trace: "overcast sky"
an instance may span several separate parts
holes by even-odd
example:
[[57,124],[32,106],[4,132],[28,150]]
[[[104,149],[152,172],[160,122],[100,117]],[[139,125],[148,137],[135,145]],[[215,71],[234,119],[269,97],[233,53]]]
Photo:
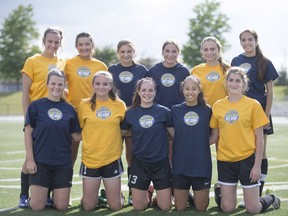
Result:
[[[93,36],[98,47],[103,47],[106,45],[111,45],[116,48],[118,41],[122,39],[128,38],[135,42],[137,53],[137,57],[149,57],[161,59],[161,47],[164,41],[168,39],[174,39],[182,45],[188,41],[189,19],[196,17],[192,10],[195,5],[205,1],[197,0],[46,0],[0,0],[0,15],[1,29],[3,21],[9,14],[14,9],[20,4],[25,5],[32,4],[34,11],[33,19],[37,22],[37,27],[41,35],[48,26],[60,26],[64,32],[63,47],[59,54],[64,58],[71,57],[77,54],[74,44],[76,35],[83,31],[90,32]],[[288,5],[286,0],[262,1],[264,0],[216,0],[221,2],[220,12],[224,13],[230,18],[231,31],[225,35],[226,39],[230,42],[232,48],[224,53],[224,58],[230,63],[233,57],[243,52],[238,39],[239,33],[243,30],[249,28],[256,30],[259,36],[259,43],[264,55],[271,59],[277,69],[287,67],[288,63],[287,57],[288,47]],[[39,44],[41,47],[41,41],[39,40]]]

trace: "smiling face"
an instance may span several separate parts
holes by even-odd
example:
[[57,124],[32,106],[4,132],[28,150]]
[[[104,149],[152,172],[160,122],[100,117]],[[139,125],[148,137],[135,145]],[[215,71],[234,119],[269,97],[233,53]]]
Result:
[[156,94],[155,83],[154,85],[153,81],[143,81],[143,82],[140,87],[138,91],[137,92],[141,99],[141,106],[144,107],[149,107],[153,105],[154,97],[155,99]]
[[256,54],[256,47],[258,44],[258,43],[255,39],[254,35],[249,32],[243,32],[240,36],[240,43],[245,52],[245,55],[248,56],[255,56]]
[[201,51],[202,56],[207,63],[218,63],[218,60],[220,56],[220,52],[219,48],[215,42],[211,40],[207,40],[202,44]]
[[44,50],[43,55],[49,57],[54,57],[56,54],[58,50],[61,45],[61,38],[60,34],[56,33],[49,32],[51,33],[47,33],[47,34],[43,39]]
[[238,74],[232,73],[227,77],[226,84],[229,94],[240,95],[242,96],[244,88],[243,90],[244,83],[242,77]]
[[164,62],[163,63],[165,67],[172,67],[176,65],[178,56],[179,56],[179,50],[177,46],[175,44],[171,43],[168,43],[163,47],[162,54],[164,58]]
[[88,37],[79,37],[77,40],[76,47],[78,51],[80,57],[84,59],[90,59],[92,57],[92,53],[94,46],[90,38]]
[[112,88],[112,83],[109,78],[101,75],[97,76],[95,76],[93,82],[93,89],[96,94],[96,98],[100,100],[108,100],[109,96],[109,92]]
[[185,98],[185,103],[189,106],[194,106],[198,104],[198,96],[201,92],[200,86],[199,85],[195,80],[191,79],[187,79],[184,81],[183,90],[183,94]]
[[135,51],[130,45],[126,44],[125,44],[121,46],[117,52],[118,56],[122,66],[126,66],[127,67],[132,65],[133,64],[133,60],[135,52]]
[[63,95],[63,92],[65,88],[65,82],[64,78],[54,75],[52,75],[49,79],[48,84],[47,82],[48,94],[48,98],[54,101],[60,101],[61,96]]

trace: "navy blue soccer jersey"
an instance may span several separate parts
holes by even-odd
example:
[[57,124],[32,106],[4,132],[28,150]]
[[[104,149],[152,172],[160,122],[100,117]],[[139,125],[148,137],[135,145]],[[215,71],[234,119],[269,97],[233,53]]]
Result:
[[33,150],[34,158],[35,162],[56,166],[64,168],[71,168],[72,166],[71,144],[72,140],[71,134],[76,132],[80,132],[81,130],[79,126],[77,115],[75,110],[73,106],[64,101],[56,102],[50,100],[46,98],[42,98],[31,103],[28,108],[25,121],[25,125],[30,125],[33,129],[32,135],[33,143]]
[[238,66],[244,69],[249,79],[249,88],[247,93],[246,94],[247,96],[252,98],[255,99],[261,103],[259,104],[265,105],[266,103],[265,84],[266,83],[272,80],[273,81],[279,77],[279,76],[274,66],[270,60],[267,61],[267,68],[266,73],[264,77],[264,81],[260,81],[257,77],[257,73],[258,67],[256,63],[256,56],[250,57],[245,56],[244,54],[240,54],[240,55],[232,59],[231,66]]
[[178,62],[174,67],[170,68],[164,67],[163,63],[159,63],[154,66],[148,70],[148,76],[154,79],[156,83],[157,87],[156,97],[155,98],[155,102],[171,109],[172,105],[178,104],[184,101],[184,97],[180,90],[180,85],[183,80],[188,76],[190,75],[188,69]]
[[210,107],[205,107],[202,105],[188,106],[184,103],[179,104],[172,107],[171,111],[174,129],[175,131],[173,142],[172,170],[172,175],[183,175],[193,177],[202,177],[211,178],[212,174],[212,167],[210,147],[209,140],[210,131],[209,124],[212,113]]
[[132,148],[133,156],[140,160],[144,162],[156,162],[163,161],[168,159],[168,137],[166,127],[172,127],[172,122],[170,110],[166,107],[157,104],[153,104],[153,106],[148,108],[144,108],[140,106],[136,108],[132,108],[127,111],[124,120],[121,125],[121,128],[125,130],[131,129],[132,139]]
[[119,63],[109,66],[108,71],[113,74],[113,81],[116,87],[120,92],[120,98],[125,102],[126,106],[131,106],[132,102],[133,92],[134,94],[136,84],[138,80],[147,76],[147,69],[144,65],[138,64],[133,64],[133,65],[129,67],[125,67],[123,66]]

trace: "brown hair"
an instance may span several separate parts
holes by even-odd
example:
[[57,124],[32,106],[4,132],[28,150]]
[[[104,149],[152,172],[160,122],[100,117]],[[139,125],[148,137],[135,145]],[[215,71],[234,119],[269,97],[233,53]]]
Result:
[[266,74],[267,66],[267,62],[268,60],[263,54],[258,43],[258,34],[253,30],[245,29],[247,30],[242,31],[239,36],[240,41],[241,41],[241,37],[243,33],[248,33],[252,34],[252,35],[254,39],[257,43],[256,48],[256,55],[257,73],[257,78],[261,81],[263,82]]

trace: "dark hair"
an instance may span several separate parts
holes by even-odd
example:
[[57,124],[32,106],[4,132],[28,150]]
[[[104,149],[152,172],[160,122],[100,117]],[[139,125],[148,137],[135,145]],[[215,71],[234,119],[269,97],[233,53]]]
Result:
[[252,34],[252,35],[254,39],[257,43],[256,48],[256,54],[257,72],[257,78],[261,81],[263,82],[266,74],[267,66],[267,62],[268,60],[263,54],[258,43],[258,34],[253,30],[245,29],[247,30],[242,31],[239,36],[240,41],[241,41],[241,37],[243,33],[248,33]]
[[220,42],[216,37],[210,36],[208,37],[206,37],[202,40],[201,45],[201,49],[203,48],[203,44],[208,41],[212,41],[217,45],[219,52],[219,56],[218,60],[222,69],[224,75],[226,72],[230,67],[230,65],[224,61],[223,62],[222,53],[222,46]]
[[131,107],[134,108],[135,108],[141,104],[141,99],[138,93],[139,90],[140,92],[141,87],[144,82],[152,82],[154,87],[155,92],[156,90],[156,85],[155,81],[151,78],[150,77],[146,77],[144,78],[143,78],[137,81],[136,85],[136,89],[133,96],[132,103]]
[[197,83],[199,90],[200,88],[200,93],[198,95],[197,100],[198,104],[203,105],[201,106],[206,107],[208,106],[204,98],[204,95],[203,94],[201,82],[199,78],[193,75],[191,75],[187,77],[181,82],[180,86],[180,90],[183,94],[184,86],[186,81],[191,80]]
[[48,33],[50,33],[59,34],[62,42],[63,35],[62,30],[58,27],[49,27],[45,30],[42,40],[44,42]]
[[225,86],[227,82],[227,81],[229,78],[231,74],[235,74],[239,75],[243,82],[242,94],[245,94],[247,91],[248,90],[249,78],[248,78],[246,73],[244,69],[240,67],[231,67],[226,73],[226,81]]
[[[62,78],[63,78],[64,82],[64,85],[66,85],[66,77],[63,71],[60,70],[56,68],[53,69],[48,72],[48,74],[46,80],[46,84],[47,86],[52,76],[56,76]],[[61,97],[61,99],[65,101],[65,95],[63,90],[63,93]]]
[[95,47],[95,44],[93,38],[91,34],[87,32],[83,32],[79,33],[76,37],[75,42],[75,47],[77,48],[78,39],[84,37],[90,38],[89,39],[92,45],[93,50],[92,51],[92,56],[93,54],[95,50],[94,51]]
[[[96,73],[95,73],[92,80],[92,87],[96,78],[101,76],[106,78],[109,79],[110,84],[112,88],[111,89],[108,94],[109,98],[114,101],[119,98],[117,91],[113,84],[113,77],[111,73],[107,71],[100,71]],[[96,106],[96,93],[93,93],[92,97],[90,98],[91,110],[94,111]]]

